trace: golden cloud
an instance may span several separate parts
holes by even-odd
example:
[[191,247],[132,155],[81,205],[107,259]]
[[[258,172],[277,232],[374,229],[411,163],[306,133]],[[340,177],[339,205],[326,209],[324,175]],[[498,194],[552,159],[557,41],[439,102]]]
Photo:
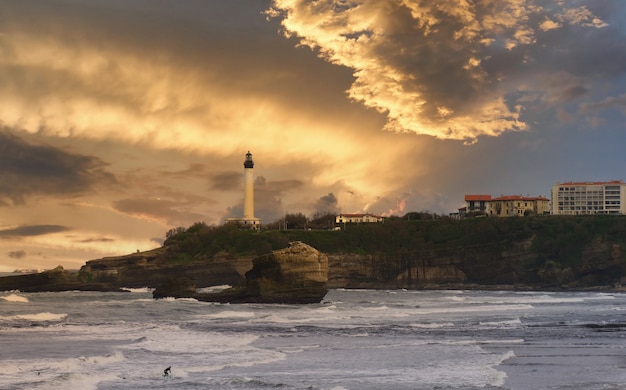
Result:
[[561,22],[601,28],[606,25],[584,7],[569,9],[564,5],[557,6],[558,10],[545,9],[532,0],[477,1],[455,0],[428,1],[412,0],[397,1],[361,0],[349,2],[326,0],[312,2],[301,0],[275,0],[268,15],[280,19],[286,36],[299,38],[302,45],[309,46],[330,62],[353,69],[355,80],[347,92],[352,99],[386,114],[388,119],[385,129],[397,132],[412,132],[444,139],[474,140],[481,135],[496,136],[508,131],[523,130],[527,125],[520,120],[521,105],[508,103],[506,95],[516,90],[502,82],[503,74],[490,73],[488,64],[492,54],[534,44],[537,31],[547,31],[561,26],[545,18],[552,15]]

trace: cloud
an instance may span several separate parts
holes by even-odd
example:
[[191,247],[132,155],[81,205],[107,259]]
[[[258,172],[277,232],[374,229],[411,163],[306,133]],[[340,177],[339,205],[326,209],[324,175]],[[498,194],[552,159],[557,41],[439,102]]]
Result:
[[[352,69],[355,80],[347,91],[351,98],[388,115],[386,130],[424,134],[443,139],[472,140],[479,136],[496,136],[508,131],[523,130],[528,128],[521,118],[524,106],[513,99],[511,94],[525,87],[524,80],[515,76],[526,67],[526,76],[534,61],[532,47],[547,34],[569,25],[595,29],[607,27],[607,23],[595,16],[585,7],[570,7],[564,2],[544,7],[538,0],[475,1],[455,0],[430,1],[358,0],[349,2],[334,0],[307,1],[303,0],[275,0],[268,14],[281,20],[285,36],[298,38],[301,44],[315,49],[321,57],[332,63]],[[568,49],[575,41],[552,42],[551,50]]]
[[11,258],[20,259],[26,257],[26,252],[23,250],[20,250],[16,251],[11,251],[6,254]]
[[[260,218],[264,224],[276,221],[289,211],[285,209],[285,205],[283,198],[291,192],[297,191],[303,189],[304,183],[300,180],[294,179],[269,181],[263,176],[257,176],[254,183],[254,199],[255,217]],[[243,200],[225,210],[224,218],[231,218],[229,217],[239,218],[243,216]]]
[[243,176],[241,172],[228,171],[216,174],[211,177],[212,187],[213,189],[227,191],[241,189],[239,190],[243,191]]
[[57,225],[24,225],[26,226],[15,227],[17,228],[6,229],[0,230],[0,238],[5,237],[24,237],[39,236],[56,233],[67,231],[71,230],[71,228],[65,226]]
[[328,194],[321,197],[315,202],[314,207],[314,213],[325,214],[338,214],[341,210],[338,204],[338,200],[336,196],[332,193],[328,193]]
[[616,109],[620,110],[626,114],[626,94],[622,94],[622,95],[614,97],[612,96],[598,102],[582,104],[581,109],[585,112],[601,111],[603,110]]
[[24,204],[28,197],[37,195],[58,196],[77,195],[91,190],[98,185],[111,184],[115,183],[115,177],[104,169],[107,164],[94,157],[69,153],[50,146],[29,144],[22,139],[5,131],[0,131],[0,205],[19,204]]
[[78,241],[78,242],[83,243],[108,243],[115,242],[115,240],[111,238],[103,237],[99,237],[101,238],[87,238],[79,240]]
[[204,221],[205,216],[192,211],[187,210],[184,202],[178,202],[162,199],[131,198],[118,200],[112,203],[114,209],[120,212],[138,217],[161,222],[172,226],[189,225],[194,222]]

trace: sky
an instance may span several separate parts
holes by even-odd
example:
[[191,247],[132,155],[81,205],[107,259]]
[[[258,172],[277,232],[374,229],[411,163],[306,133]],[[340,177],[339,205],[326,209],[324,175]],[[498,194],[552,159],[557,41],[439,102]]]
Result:
[[550,188],[559,182],[626,180],[626,2],[620,0],[153,0],[0,0],[0,272],[23,268],[78,268],[88,260],[160,247],[169,229],[199,222],[220,226],[227,217],[241,217],[243,197],[243,160],[249,150],[255,162],[255,216],[269,224],[287,213],[369,213],[401,216],[413,210],[448,215],[464,205],[464,194],[550,196]]

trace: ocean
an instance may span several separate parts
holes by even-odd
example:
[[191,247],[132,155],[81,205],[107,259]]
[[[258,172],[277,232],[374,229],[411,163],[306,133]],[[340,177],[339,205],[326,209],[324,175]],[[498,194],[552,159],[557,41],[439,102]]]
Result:
[[[109,389],[331,389],[335,390],[402,389],[502,389],[529,390],[552,389],[626,389],[626,293],[367,290],[330,290],[322,303],[309,305],[215,304],[186,299],[153,300],[149,289],[136,289],[126,293],[77,292],[43,293],[0,292],[0,389]],[[171,376],[163,377],[163,370],[171,365]]]

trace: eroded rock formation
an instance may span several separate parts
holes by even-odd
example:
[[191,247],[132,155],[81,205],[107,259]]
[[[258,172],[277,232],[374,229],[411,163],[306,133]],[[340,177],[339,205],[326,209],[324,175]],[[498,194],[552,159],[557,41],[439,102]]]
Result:
[[289,247],[255,258],[252,263],[252,269],[245,274],[246,280],[245,286],[239,286],[217,293],[199,293],[193,292],[194,286],[187,281],[181,279],[165,284],[154,291],[153,296],[158,299],[167,296],[178,297],[189,297],[204,301],[238,303],[319,303],[327,293],[328,269],[328,257],[310,246],[299,241],[290,243]]

